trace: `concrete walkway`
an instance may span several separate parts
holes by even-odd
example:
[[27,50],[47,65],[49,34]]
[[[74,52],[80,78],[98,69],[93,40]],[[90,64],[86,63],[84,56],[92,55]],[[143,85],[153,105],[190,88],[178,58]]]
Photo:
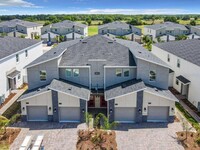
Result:
[[200,124],[200,117],[189,107],[181,100],[179,100],[180,103],[187,112]]
[[26,90],[26,88],[23,89],[14,91],[16,92],[13,92],[17,94],[9,101],[0,109],[0,115],[1,115],[15,102]]

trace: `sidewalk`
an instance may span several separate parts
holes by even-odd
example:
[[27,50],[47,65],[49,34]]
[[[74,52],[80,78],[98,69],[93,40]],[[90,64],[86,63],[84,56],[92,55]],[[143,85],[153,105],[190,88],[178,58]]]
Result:
[[16,95],[7,103],[0,109],[0,115],[1,115],[14,103],[26,90],[26,88],[19,90],[16,91]]

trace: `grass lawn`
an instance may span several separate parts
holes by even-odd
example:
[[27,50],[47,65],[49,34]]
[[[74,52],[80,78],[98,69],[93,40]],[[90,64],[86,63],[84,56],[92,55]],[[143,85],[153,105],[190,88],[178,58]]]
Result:
[[9,144],[6,142],[0,142],[0,150],[9,150]]
[[98,34],[98,26],[89,26],[88,29],[88,35],[91,36]]

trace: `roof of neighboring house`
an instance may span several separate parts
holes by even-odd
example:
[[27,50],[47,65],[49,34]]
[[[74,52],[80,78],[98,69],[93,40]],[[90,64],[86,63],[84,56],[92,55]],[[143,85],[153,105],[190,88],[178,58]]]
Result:
[[164,43],[160,43],[154,44],[155,46],[160,48],[166,51],[179,57],[183,59],[199,66],[200,66],[200,40],[198,39],[192,39],[190,40],[185,40],[169,42]]
[[139,91],[145,89],[146,87],[143,81],[141,80],[131,80],[118,84],[108,87],[105,91],[105,98],[106,100],[110,100],[115,98],[118,97],[131,93]]
[[144,48],[139,44],[135,42],[126,40],[118,39],[117,38],[115,39],[116,41],[117,42],[129,48],[132,53],[136,58],[141,59],[145,61],[146,61],[160,65],[168,68],[169,66],[163,61],[159,58],[157,57],[153,54]]
[[190,81],[181,75],[175,78],[179,79],[178,80],[185,84],[188,84],[192,81]]
[[31,90],[26,91],[17,101],[20,101],[30,97],[37,96],[39,94],[41,94],[45,92],[49,91],[48,86],[41,86],[43,87],[33,89]]
[[60,66],[85,66],[88,64],[90,64],[90,60],[94,60],[96,59],[101,60],[105,60],[104,64],[107,66],[135,66],[135,63],[132,55],[128,48],[116,42],[112,39],[107,38],[101,35],[95,35],[80,42],[75,45],[71,46],[67,51],[65,51],[60,62]]
[[191,27],[200,29],[200,25],[196,25],[198,26],[191,26]]
[[49,89],[54,90],[56,91],[65,93],[70,95],[75,96],[82,99],[87,100],[89,100],[90,94],[90,90],[87,88],[83,86],[77,85],[79,84],[73,84],[75,83],[60,80],[54,79],[48,87]]
[[66,27],[71,28],[74,26],[78,26],[83,28],[87,27],[87,25],[76,22],[73,22],[69,20],[64,20],[64,21],[53,24],[52,25],[53,28],[62,28]]
[[186,26],[176,23],[170,22],[165,22],[161,24],[157,24],[145,26],[145,28],[154,29],[152,30],[157,30],[163,28],[167,28],[167,30],[175,30],[173,29],[178,28],[182,30],[188,30],[186,27]]
[[68,48],[73,45],[81,41],[79,40],[81,39],[75,39],[77,40],[66,41],[68,42],[63,42],[59,44],[54,48],[53,48],[45,53],[41,56],[36,59],[26,66],[24,67],[26,68],[30,68],[28,67],[34,66],[38,64],[52,60],[61,56],[63,52],[67,50],[67,48]]
[[11,27],[15,27],[17,25],[21,25],[27,27],[32,27],[41,26],[43,25],[33,22],[26,21],[17,19],[13,19],[13,20],[1,22],[0,25],[0,27],[6,26]]
[[154,87],[149,85],[146,85],[146,89],[143,91],[145,91],[154,95],[157,95],[165,98],[173,101],[178,101],[176,102],[180,101],[168,90],[157,88]]
[[6,37],[0,37],[0,59],[2,59],[6,57],[22,50],[32,46],[38,43],[40,43],[42,42],[38,40],[28,39],[27,39],[15,37],[4,36]]

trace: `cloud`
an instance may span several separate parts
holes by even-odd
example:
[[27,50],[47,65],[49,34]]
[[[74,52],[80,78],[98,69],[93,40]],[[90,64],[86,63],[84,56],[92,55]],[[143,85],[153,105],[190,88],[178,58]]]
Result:
[[40,6],[38,6],[30,2],[28,2],[24,0],[0,0],[0,6],[2,7],[3,6],[18,7],[23,7],[38,8],[43,8]]
[[9,10],[4,9],[0,9],[0,12],[7,12]]

